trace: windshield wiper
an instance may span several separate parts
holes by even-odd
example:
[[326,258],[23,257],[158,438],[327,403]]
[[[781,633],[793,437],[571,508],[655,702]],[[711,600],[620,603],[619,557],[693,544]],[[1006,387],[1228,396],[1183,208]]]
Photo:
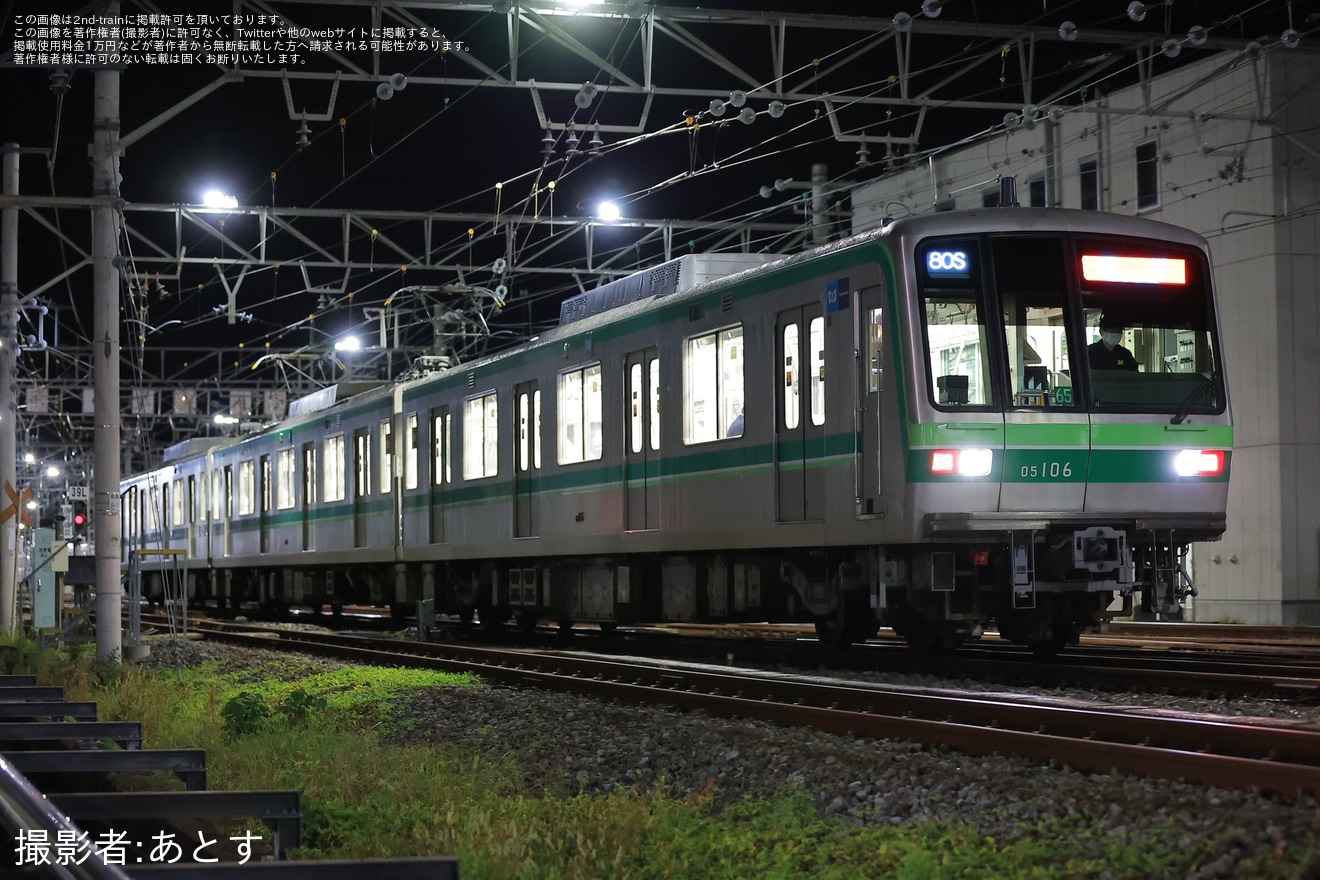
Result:
[[1170,424],[1180,425],[1189,417],[1191,408],[1203,397],[1213,389],[1217,372],[1213,370],[1208,378],[1199,374],[1203,381],[1190,392],[1179,405],[1177,412],[1170,420]]

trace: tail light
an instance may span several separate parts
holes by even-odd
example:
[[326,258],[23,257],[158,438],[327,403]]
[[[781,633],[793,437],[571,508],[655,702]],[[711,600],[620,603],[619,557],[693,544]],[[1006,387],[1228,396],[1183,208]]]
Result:
[[1174,462],[1176,473],[1181,477],[1216,476],[1223,474],[1225,463],[1225,451],[1218,450],[1183,449],[1177,455]]
[[931,473],[941,475],[984,476],[990,474],[993,457],[992,450],[987,448],[968,448],[964,449],[938,449],[931,452]]

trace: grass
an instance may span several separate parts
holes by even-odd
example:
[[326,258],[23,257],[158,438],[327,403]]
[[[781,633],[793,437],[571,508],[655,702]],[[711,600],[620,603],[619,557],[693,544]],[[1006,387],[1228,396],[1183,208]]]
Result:
[[[1013,840],[997,841],[966,827],[939,822],[866,828],[819,815],[806,792],[787,788],[781,797],[719,808],[714,789],[683,799],[664,789],[562,797],[523,789],[514,756],[496,760],[479,757],[475,744],[389,745],[391,703],[417,688],[470,688],[484,686],[472,677],[406,669],[356,668],[325,672],[295,660],[260,670],[215,664],[177,673],[101,664],[88,651],[37,653],[21,641],[0,645],[0,659],[7,671],[34,671],[43,683],[63,684],[69,699],[95,699],[103,717],[142,720],[147,747],[205,747],[212,788],[297,788],[304,792],[304,859],[435,855],[457,855],[465,878],[895,878],[899,880],[942,880],[946,878],[1138,878],[1186,876],[1225,851],[1229,838],[1171,845],[1186,836],[1168,820],[1135,821],[1122,834],[1108,834],[1104,822],[1084,816],[1062,817],[1023,827]],[[1304,845],[1256,855],[1238,866],[1237,877],[1301,877],[1315,851],[1315,840]],[[229,706],[264,706],[251,717]]]

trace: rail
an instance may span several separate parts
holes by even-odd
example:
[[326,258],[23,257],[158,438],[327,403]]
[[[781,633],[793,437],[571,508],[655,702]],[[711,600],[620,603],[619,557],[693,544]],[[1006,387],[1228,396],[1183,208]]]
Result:
[[49,840],[72,841],[73,854],[68,865],[44,865],[46,876],[63,880],[132,880],[131,876],[116,866],[105,864],[97,854],[91,841],[76,825],[66,819],[16,767],[11,761],[0,755],[0,821],[11,836],[11,840],[16,840],[21,832],[29,833],[33,830],[44,830]]

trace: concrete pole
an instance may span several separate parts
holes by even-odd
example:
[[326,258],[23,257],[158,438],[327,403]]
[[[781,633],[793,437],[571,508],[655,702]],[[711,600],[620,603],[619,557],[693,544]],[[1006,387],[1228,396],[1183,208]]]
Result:
[[[18,249],[18,209],[5,207],[0,218],[0,509],[8,508],[11,496],[3,492],[3,486],[12,486],[17,492],[17,438],[16,363],[18,296],[17,271]],[[16,577],[15,556],[18,550],[18,528],[21,512],[17,510],[0,527],[0,632],[6,635],[13,633],[16,626]],[[0,147],[4,195],[17,195],[19,186],[19,145],[7,143]]]
[[[98,657],[115,662],[122,660],[121,537],[118,486],[120,478],[120,342],[118,229],[121,206],[119,192],[120,71],[102,68],[94,73],[93,143],[91,153],[93,196],[97,203],[93,209],[92,240],[94,310],[92,352],[94,379],[94,457],[92,518],[95,541],[96,629]],[[117,16],[119,3],[110,3],[106,15]]]
[[811,167],[811,209],[812,241],[813,245],[822,245],[828,243],[828,214],[830,193],[828,187],[828,166],[824,163],[814,163]]

